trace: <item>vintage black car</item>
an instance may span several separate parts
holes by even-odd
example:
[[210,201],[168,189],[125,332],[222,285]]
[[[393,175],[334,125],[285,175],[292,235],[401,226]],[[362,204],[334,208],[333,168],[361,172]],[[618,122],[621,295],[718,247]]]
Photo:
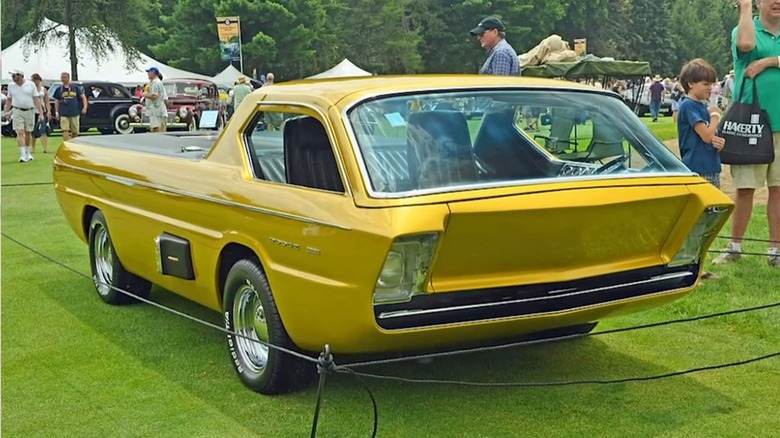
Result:
[[[117,83],[97,81],[85,81],[81,82],[74,82],[84,89],[88,102],[87,114],[80,117],[80,131],[86,131],[92,128],[97,128],[102,134],[110,134],[115,133],[128,134],[133,132],[134,128],[130,126],[130,121],[126,111],[133,105],[137,104],[141,101],[132,95],[126,87]],[[54,94],[62,83],[54,83],[49,88],[49,93],[53,115],[54,103]],[[59,129],[59,122],[52,118],[52,128]]]

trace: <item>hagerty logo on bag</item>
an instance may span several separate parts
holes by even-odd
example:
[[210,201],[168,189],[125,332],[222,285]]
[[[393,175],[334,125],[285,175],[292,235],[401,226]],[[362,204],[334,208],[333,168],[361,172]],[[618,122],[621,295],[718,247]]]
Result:
[[750,123],[740,123],[732,121],[724,121],[722,128],[722,133],[729,135],[748,138],[749,145],[757,145],[758,141],[761,137],[765,125],[760,123],[760,114],[751,114]]

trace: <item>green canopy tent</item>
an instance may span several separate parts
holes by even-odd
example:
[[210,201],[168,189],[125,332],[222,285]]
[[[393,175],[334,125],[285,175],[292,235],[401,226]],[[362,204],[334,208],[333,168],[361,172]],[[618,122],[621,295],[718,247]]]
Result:
[[649,76],[651,73],[649,62],[614,60],[607,60],[596,58],[586,58],[576,62],[553,62],[535,66],[527,66],[522,69],[522,76],[550,78],[565,78],[569,79],[590,78],[597,78],[601,77],[612,78],[617,77],[621,78],[642,77]]
[[650,62],[603,59],[589,55],[576,62],[551,62],[536,66],[527,66],[522,69],[521,74],[527,77],[552,78],[601,80],[602,86],[606,87],[610,79],[631,79],[637,89],[633,94],[632,101],[628,102],[630,107],[636,110],[644,90],[644,78],[651,75]]

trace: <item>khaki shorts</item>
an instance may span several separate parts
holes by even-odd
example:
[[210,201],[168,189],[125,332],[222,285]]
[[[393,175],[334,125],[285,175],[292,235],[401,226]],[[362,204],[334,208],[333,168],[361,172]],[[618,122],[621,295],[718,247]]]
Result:
[[80,116],[73,116],[71,117],[61,116],[60,120],[60,124],[63,131],[69,131],[73,137],[79,134],[80,128],[79,122]]
[[732,165],[730,169],[734,187],[737,189],[757,189],[765,186],[772,187],[780,186],[780,132],[775,132],[773,135],[775,154],[775,160],[769,164],[741,165]]
[[160,128],[161,131],[166,131],[167,125],[167,115],[164,117],[153,115],[149,115],[149,122],[150,128]]
[[35,115],[32,109],[25,111],[13,108],[12,111],[12,119],[13,127],[14,131],[18,131],[23,130],[26,132],[33,132],[35,125]]

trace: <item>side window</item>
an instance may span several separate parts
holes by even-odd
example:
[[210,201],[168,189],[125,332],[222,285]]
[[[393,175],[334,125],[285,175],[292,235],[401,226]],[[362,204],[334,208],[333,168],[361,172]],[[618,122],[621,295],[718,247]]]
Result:
[[110,93],[112,97],[125,97],[125,95],[119,88],[115,87],[111,87],[110,89]]
[[110,97],[107,91],[103,87],[95,85],[90,86],[84,86],[84,90],[88,98],[93,98],[104,99]]
[[300,112],[285,112],[274,110],[259,112],[247,128],[244,137],[256,178],[269,181],[340,193],[345,191],[331,142],[321,121],[315,117]]

